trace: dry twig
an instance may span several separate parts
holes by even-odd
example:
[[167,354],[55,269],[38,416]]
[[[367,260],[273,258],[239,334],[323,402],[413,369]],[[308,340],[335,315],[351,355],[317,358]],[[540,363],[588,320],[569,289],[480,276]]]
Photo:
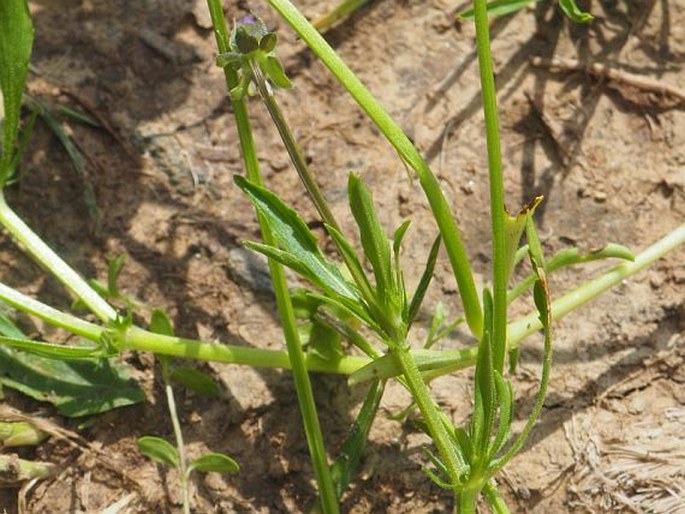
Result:
[[675,100],[680,104],[685,105],[685,91],[675,86],[665,83],[662,81],[619,70],[600,63],[582,63],[578,60],[557,58],[551,59],[545,59],[538,57],[532,57],[530,61],[533,66],[552,69],[557,69],[565,71],[582,71],[590,75],[600,78],[605,78],[616,83],[633,87],[644,92],[653,93],[660,95],[669,97]]

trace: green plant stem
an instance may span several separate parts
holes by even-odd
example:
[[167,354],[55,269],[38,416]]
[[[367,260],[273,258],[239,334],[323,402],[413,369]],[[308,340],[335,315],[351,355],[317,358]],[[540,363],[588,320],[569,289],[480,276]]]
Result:
[[[627,262],[615,267],[604,274],[584,284],[553,301],[551,305],[551,312],[552,320],[556,321],[636,273],[647,267],[666,254],[685,243],[685,223],[674,230],[666,236],[638,254],[633,262]],[[517,348],[521,341],[542,328],[542,327],[536,310],[523,318],[510,323],[508,329],[508,349]]]
[[115,320],[117,314],[114,308],[110,305],[90,287],[86,281],[68,265],[38,236],[25,224],[7,204],[4,193],[0,192],[0,222],[11,234],[16,241],[39,263],[43,266],[79,299],[83,301],[94,314],[104,322]]
[[457,514],[475,514],[476,512],[477,501],[480,494],[480,489],[476,488],[470,488],[459,492],[457,496]]
[[[184,514],[190,514],[189,478],[187,472],[187,468],[184,442],[173,391],[169,378],[166,376],[164,378],[167,402],[179,456],[179,471],[181,478],[183,508]],[[168,373],[163,372],[164,375]]]
[[504,192],[496,90],[490,45],[490,38],[486,0],[474,0],[474,9],[476,33],[476,42],[480,71],[481,90],[486,129],[489,172],[493,265],[493,328],[492,339],[494,368],[502,374],[506,349],[507,309],[507,301],[505,227],[505,217]]
[[[311,384],[301,343],[298,329],[284,271],[279,263],[270,259],[269,263],[277,306],[282,322],[284,334],[300,409],[319,492],[322,510],[326,514],[339,512],[338,502],[327,459],[326,452]],[[245,100],[244,98],[239,100],[231,99],[241,142],[241,149],[246,166],[247,178],[258,185],[262,183]],[[224,53],[228,47],[227,29],[220,0],[208,0],[211,15],[219,50]],[[263,240],[265,244],[274,246],[274,238],[265,220],[258,215]],[[229,92],[236,84],[232,83],[237,78],[227,66],[225,70],[227,84]]]
[[430,395],[428,387],[424,381],[414,359],[405,343],[396,343],[393,353],[406,381],[406,385],[411,392],[414,400],[418,407],[427,426],[431,436],[441,456],[449,474],[450,481],[454,484],[458,483],[465,466],[455,450],[449,435],[442,421],[438,408]]
[[483,491],[488,500],[489,505],[492,513],[495,514],[509,514],[510,510],[501,496],[498,491],[496,485],[491,481],[484,486]]
[[439,183],[427,164],[399,126],[383,108],[370,92],[314,28],[289,0],[269,0],[269,2],[290,25],[321,60],[373,121],[405,162],[415,171],[424,190],[441,233],[445,246],[460,292],[468,325],[475,336],[479,338],[483,330],[483,315],[469,260],[455,219],[452,215]]
[[258,66],[253,64],[253,75],[255,83],[262,99],[279,133],[291,160],[304,186],[312,200],[323,221],[337,230],[341,231],[331,211],[325,198],[308,166],[283,114],[281,109]]
[[33,315],[55,326],[67,330],[73,334],[97,341],[101,337],[103,330],[101,326],[88,322],[70,314],[64,313],[17,291],[0,282],[0,299],[12,306],[22,311]]

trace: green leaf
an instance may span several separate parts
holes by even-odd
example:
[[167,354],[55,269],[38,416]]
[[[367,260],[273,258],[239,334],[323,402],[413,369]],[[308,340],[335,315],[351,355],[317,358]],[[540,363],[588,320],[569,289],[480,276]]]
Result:
[[301,218],[277,196],[264,188],[256,185],[237,175],[234,180],[238,186],[251,200],[261,215],[265,218],[273,233],[273,237],[280,249],[266,250],[266,246],[251,242],[248,246],[263,253],[271,252],[268,256],[277,260],[290,267],[329,293],[356,300],[357,296],[335,265],[328,262],[321,253],[317,245],[317,239]]
[[18,346],[22,344],[36,352],[47,354],[53,353],[61,358],[82,359],[78,361],[64,361],[49,357],[34,354],[0,345],[0,383],[17,390],[39,401],[51,402],[63,416],[77,417],[101,413],[115,408],[142,402],[145,394],[136,384],[131,381],[125,367],[113,360],[84,358],[96,351],[102,351],[93,347],[64,346],[30,341],[7,316],[0,315],[0,333],[5,335],[0,340],[3,344]]
[[144,436],[138,439],[138,446],[141,452],[149,458],[159,463],[178,469],[180,466],[180,457],[177,448],[164,439],[153,436]]
[[280,88],[287,89],[292,88],[292,83],[285,73],[284,69],[279,59],[274,56],[267,56],[264,58],[259,60],[259,63],[264,73],[274,85]]
[[475,373],[474,410],[471,426],[471,438],[479,456],[487,454],[495,418],[496,402],[495,373],[491,343],[492,325],[492,314],[493,308],[491,292],[486,288],[483,293],[484,321],[484,333],[479,346]]
[[152,312],[149,328],[150,331],[157,334],[169,336],[174,336],[174,332],[173,325],[166,312],[163,310],[155,308]]
[[339,250],[347,267],[357,286],[362,296],[368,305],[376,305],[376,300],[374,292],[361,263],[353,247],[335,227],[325,224],[325,227]]
[[217,397],[219,394],[219,388],[216,382],[208,375],[194,368],[183,366],[173,367],[170,374],[170,378],[180,383],[186,387],[206,397]]
[[258,49],[259,47],[259,40],[243,27],[238,27],[237,32],[236,30],[234,41],[236,49],[238,49],[240,53],[244,54],[248,54]]
[[365,256],[371,264],[376,279],[377,297],[380,302],[393,297],[395,293],[392,280],[392,272],[389,240],[378,220],[370,192],[357,174],[351,173],[348,180],[348,193],[351,210],[359,229],[361,241]]
[[126,258],[126,254],[120,254],[109,260],[108,265],[108,282],[107,282],[110,295],[115,296],[119,295],[117,282],[120,274],[125,264]]
[[[502,16],[522,9],[541,0],[495,0],[487,3],[487,9],[488,15],[495,16]],[[457,14],[457,18],[466,20],[470,20],[474,18],[474,11],[472,8]]]
[[82,182],[83,188],[83,200],[92,221],[99,224],[99,213],[97,207],[94,189],[86,171],[86,162],[84,157],[70,136],[48,106],[36,98],[25,96],[29,107],[40,116],[41,120],[45,123],[60,143],[70,159],[73,169],[78,175]]
[[508,283],[516,262],[517,253],[521,237],[526,226],[526,221],[533,216],[536,208],[541,202],[543,198],[538,196],[526,206],[514,217],[505,212],[505,244],[506,266],[506,283]]
[[308,293],[314,298],[338,311],[348,318],[357,320],[378,333],[382,331],[378,324],[368,313],[360,301],[342,297],[341,296],[335,297],[313,293]]
[[410,327],[419,311],[419,309],[423,301],[429,285],[432,279],[439,252],[441,240],[441,236],[438,236],[433,243],[427,261],[426,266],[410,304],[407,317],[407,326]]
[[141,402],[145,399],[143,391],[131,380],[125,367],[113,360],[99,359],[72,361],[61,361],[0,346],[0,381],[6,386],[17,390],[39,401],[46,401],[53,404],[63,416],[78,417],[96,414]]
[[236,473],[240,471],[240,466],[234,459],[224,454],[218,453],[209,453],[200,457],[189,464],[187,473],[194,471],[225,473]]
[[393,236],[393,252],[396,258],[396,265],[400,251],[400,247],[408,229],[411,224],[411,220],[406,220],[401,224],[395,232]]
[[234,52],[225,52],[227,53],[222,53],[217,56],[216,61],[216,65],[223,68],[230,65],[234,65],[239,66],[240,62],[242,56],[238,53]]
[[594,19],[594,16],[589,13],[582,11],[577,5],[575,0],[559,0],[559,5],[563,12],[573,21],[577,23],[583,24],[588,23]]
[[511,383],[503,378],[499,372],[495,371],[494,376],[500,413],[499,411],[498,429],[490,449],[490,453],[491,459],[504,446],[510,431],[513,420],[513,414],[514,402],[513,389]]
[[14,154],[13,150],[18,133],[22,98],[30,60],[34,34],[34,30],[26,0],[1,0],[0,5],[0,88],[2,92],[5,117],[3,140],[3,151],[0,157],[0,184],[4,185],[9,173]]
[[526,234],[528,241],[529,250],[529,255],[535,267],[538,267],[544,270],[545,262],[544,254],[532,216],[528,216],[526,219]]
[[277,43],[278,39],[276,33],[270,32],[265,35],[260,41],[259,46],[261,50],[265,53],[270,53],[275,50]]
[[0,344],[8,346],[46,358],[61,360],[68,360],[91,359],[102,356],[102,350],[100,346],[91,345],[83,346],[77,346],[63,345],[39,341],[35,341],[24,338],[13,338],[4,336],[0,336]]
[[350,428],[349,433],[331,467],[331,473],[335,486],[338,499],[340,499],[354,476],[359,465],[369,434],[370,430],[379,408],[384,391],[385,382],[375,380],[370,386],[357,418]]
[[520,451],[532,430],[544,404],[550,376],[552,355],[552,336],[551,325],[552,321],[551,310],[551,297],[545,272],[538,259],[533,257],[534,250],[531,250],[531,263],[538,278],[534,287],[534,301],[539,313],[539,317],[543,328],[544,338],[544,346],[542,368],[539,388],[536,397],[535,404],[522,431],[515,439],[511,446],[504,455],[492,461],[488,469],[490,476],[498,472]]
[[[585,253],[581,252],[578,248],[570,248],[559,251],[546,262],[544,267],[545,271],[548,275],[561,268],[573,265],[586,263],[602,259],[615,258],[630,261],[634,261],[635,257],[629,249],[624,246],[612,243],[609,243],[601,248]],[[508,302],[510,302],[532,286],[538,277],[534,273],[515,286],[508,294]],[[527,254],[529,253],[528,244],[521,249],[525,249]]]

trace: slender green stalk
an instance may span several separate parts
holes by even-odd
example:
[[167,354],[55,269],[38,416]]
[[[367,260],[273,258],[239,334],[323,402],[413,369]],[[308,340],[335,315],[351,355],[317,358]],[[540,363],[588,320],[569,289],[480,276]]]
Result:
[[501,496],[495,484],[491,481],[483,487],[483,492],[488,499],[488,503],[493,514],[509,514],[510,510]]
[[99,326],[53,308],[1,283],[0,284],[0,299],[16,308],[46,321],[53,325],[64,329],[74,334],[93,340],[97,340],[102,336],[103,329]]
[[331,212],[327,202],[314,177],[306,163],[301,151],[278,104],[259,67],[253,63],[252,69],[255,83],[262,99],[283,141],[292,162],[303,184],[323,221],[340,232],[340,228]]
[[[277,102],[259,67],[253,65],[253,71],[254,81],[272,119],[277,128],[294,166],[303,184],[323,221],[330,227],[338,232],[342,232],[328,205],[314,177],[306,163],[301,151]],[[347,268],[356,283],[361,287],[367,282],[361,271],[346,260],[346,253],[339,248],[343,260],[348,264]],[[379,311],[375,313],[379,319],[384,317],[384,312]]]
[[268,0],[272,5],[315,53],[373,121],[405,162],[416,171],[420,183],[424,190],[441,233],[445,246],[459,289],[469,327],[476,337],[480,337],[483,329],[483,316],[469,260],[455,219],[452,215],[437,179],[417,150],[401,129],[369,91],[315,29],[289,0]]
[[177,450],[179,455],[179,471],[181,478],[182,498],[184,514],[190,514],[189,479],[187,471],[185,448],[183,437],[174,396],[172,386],[166,371],[163,371],[164,376],[166,398],[175,437]]
[[69,266],[39,237],[19,218],[6,202],[4,194],[0,191],[0,223],[11,233],[14,238],[36,261],[42,265],[70,291],[78,298],[83,301],[94,314],[103,321],[107,322],[115,319],[117,314],[113,307],[109,304],[91,288],[85,280]]
[[486,0],[474,0],[474,8],[477,51],[480,69],[481,89],[486,130],[489,171],[491,223],[493,254],[493,330],[492,336],[494,369],[502,373],[506,351],[506,340],[507,318],[506,278],[505,217],[504,193],[497,102],[490,43],[490,38]]
[[[685,243],[685,223],[637,255],[633,262],[627,262],[615,267],[606,273],[582,285],[552,302],[551,307],[552,320],[556,321],[629,277],[647,267],[666,254]],[[516,348],[522,340],[541,329],[541,325],[536,311],[509,324],[508,345],[509,349]]]
[[[158,334],[134,326],[129,328],[123,341],[121,350],[147,351],[166,356],[206,361],[222,362],[257,367],[284,369],[291,369],[290,359],[286,352],[238,346],[215,342],[202,341]],[[99,341],[106,329],[101,326],[83,320],[75,316],[57,310],[0,283],[0,299],[18,309],[79,336],[95,341]],[[305,364],[310,371],[350,375],[371,362],[369,357],[347,356],[335,361],[325,360],[313,354],[306,356]]]
[[[285,340],[291,365],[303,423],[320,495],[321,506],[324,513],[337,513],[339,509],[335,490],[328,463],[316,406],[289,291],[282,265],[270,259],[269,264],[277,305],[282,322]],[[262,182],[245,102],[245,98],[238,100],[232,99],[232,103],[241,141],[241,148],[246,167],[248,179],[258,184]],[[208,0],[219,51],[227,51],[228,45],[226,24],[220,0]],[[259,216],[260,226],[264,243],[268,245],[274,245],[274,239],[266,222]],[[231,83],[235,78],[227,66],[226,71],[226,80],[230,90]]]
[[459,514],[475,514],[476,512],[477,501],[480,494],[480,488],[475,488],[473,489],[466,489],[460,492],[457,496],[457,507],[456,512]]
[[461,475],[466,466],[455,450],[449,435],[441,419],[439,410],[430,395],[429,389],[423,379],[414,359],[405,345],[398,344],[393,353],[415,401],[429,430],[431,436],[447,469],[451,483],[458,483]]

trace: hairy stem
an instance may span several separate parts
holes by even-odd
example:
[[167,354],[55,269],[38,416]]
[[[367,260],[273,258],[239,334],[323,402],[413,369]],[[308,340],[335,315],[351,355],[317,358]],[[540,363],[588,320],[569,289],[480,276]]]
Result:
[[428,387],[424,381],[413,357],[405,345],[398,343],[393,353],[405,379],[407,388],[411,391],[413,398],[417,405],[427,426],[431,436],[441,456],[449,474],[450,481],[454,484],[458,483],[461,473],[464,469],[464,464],[460,459],[453,445],[449,435],[442,420],[439,409],[430,395]]

